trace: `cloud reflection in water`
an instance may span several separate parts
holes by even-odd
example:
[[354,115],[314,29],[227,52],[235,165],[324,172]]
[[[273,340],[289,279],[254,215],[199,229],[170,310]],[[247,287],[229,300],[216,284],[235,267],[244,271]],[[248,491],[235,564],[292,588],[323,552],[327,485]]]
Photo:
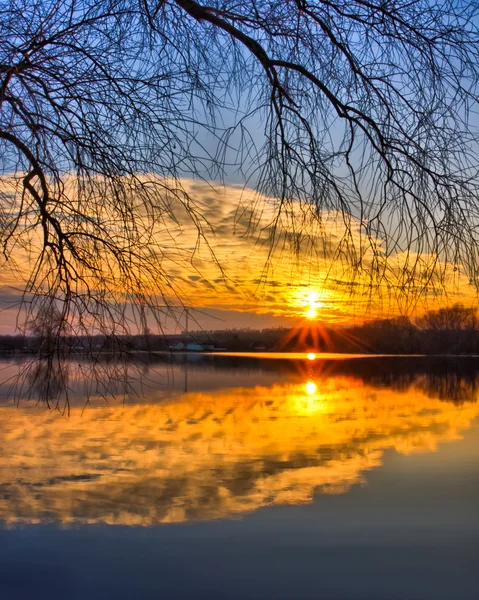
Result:
[[435,451],[439,443],[457,439],[479,414],[479,405],[473,401],[457,405],[434,398],[424,390],[424,376],[401,390],[371,385],[358,377],[339,375],[314,380],[182,394],[172,400],[159,402],[152,391],[149,403],[87,407],[83,413],[77,407],[69,417],[26,404],[19,407],[0,407],[0,519],[9,525],[50,521],[62,523],[100,523],[148,526],[153,524],[235,516],[267,505],[307,503],[315,493],[346,493],[353,484],[364,482],[364,473],[381,465],[384,450],[390,447],[403,454]]

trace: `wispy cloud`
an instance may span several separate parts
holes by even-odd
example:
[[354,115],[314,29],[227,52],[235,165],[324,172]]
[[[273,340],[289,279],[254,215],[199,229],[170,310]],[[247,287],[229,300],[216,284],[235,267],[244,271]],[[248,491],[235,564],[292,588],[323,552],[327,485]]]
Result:
[[[150,251],[162,276],[164,298],[180,297],[186,305],[231,311],[273,315],[286,318],[298,318],[304,314],[306,300],[313,290],[316,294],[321,307],[319,317],[329,322],[343,323],[367,315],[380,316],[429,307],[449,300],[471,302],[475,297],[475,292],[459,268],[452,269],[440,262],[440,257],[403,251],[388,257],[382,240],[366,236],[363,224],[351,216],[335,212],[317,213],[313,207],[292,203],[278,211],[278,201],[239,186],[218,186],[192,180],[182,180],[182,186],[188,197],[188,209],[178,197],[164,194],[165,217],[151,224],[154,244]],[[0,274],[0,285],[4,291],[9,287],[22,288],[34,258],[34,239],[29,246],[19,245],[11,262],[4,261]],[[146,290],[154,294],[157,278],[149,271],[140,274]]]

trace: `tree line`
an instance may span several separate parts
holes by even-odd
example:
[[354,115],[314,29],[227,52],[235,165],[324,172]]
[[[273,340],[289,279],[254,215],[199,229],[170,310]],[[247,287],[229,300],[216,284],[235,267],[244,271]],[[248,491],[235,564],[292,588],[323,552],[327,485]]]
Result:
[[185,333],[174,335],[137,334],[119,337],[102,335],[86,336],[71,335],[66,328],[58,338],[57,329],[49,319],[36,319],[29,328],[29,335],[0,336],[0,350],[1,354],[32,353],[46,356],[61,348],[65,357],[73,353],[86,353],[90,354],[167,351],[172,341],[194,342],[225,348],[232,351],[300,351],[395,354],[479,354],[479,321],[477,308],[457,303],[452,306],[429,311],[414,321],[407,316],[371,320],[357,326],[335,327],[312,324],[291,329],[232,330]]

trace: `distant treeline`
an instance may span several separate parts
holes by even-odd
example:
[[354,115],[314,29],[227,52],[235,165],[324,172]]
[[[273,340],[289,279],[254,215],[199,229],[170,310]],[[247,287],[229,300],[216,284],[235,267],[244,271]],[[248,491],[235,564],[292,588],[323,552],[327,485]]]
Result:
[[168,336],[158,335],[141,335],[119,336],[88,336],[77,337],[65,335],[61,337],[61,344],[56,337],[54,343],[45,336],[39,335],[0,335],[0,354],[15,354],[19,353],[34,354],[42,349],[47,352],[51,348],[64,350],[66,352],[87,353],[92,354],[105,352],[130,351],[161,351],[168,350]]
[[222,331],[194,334],[195,341],[201,344],[212,343],[232,351],[304,351],[379,354],[479,354],[479,321],[476,309],[457,304],[450,307],[428,312],[414,322],[409,317],[401,317],[368,321],[361,325],[343,328],[326,326],[309,321],[293,329],[265,329],[261,331],[246,330],[240,331]]
[[[369,321],[361,325],[344,328],[324,326],[316,322],[308,322],[294,329],[233,330],[186,333],[175,335],[160,335],[146,334],[116,337],[96,336],[80,338],[65,336],[61,339],[64,350],[82,353],[95,353],[123,351],[165,351],[179,342],[186,344],[190,342],[235,351],[299,351],[394,354],[479,354],[479,322],[476,309],[456,304],[451,307],[429,312],[415,322],[406,317],[402,317]],[[50,346],[44,335],[29,335],[0,336],[0,354],[33,353]]]

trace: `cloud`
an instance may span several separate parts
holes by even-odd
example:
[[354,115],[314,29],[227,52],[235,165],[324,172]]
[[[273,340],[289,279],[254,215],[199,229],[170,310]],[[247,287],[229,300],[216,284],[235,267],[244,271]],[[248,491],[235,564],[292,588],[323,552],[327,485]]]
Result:
[[[163,295],[173,303],[179,298],[189,306],[298,318],[304,314],[306,297],[313,291],[318,292],[321,305],[320,317],[326,321],[345,323],[368,311],[370,316],[389,315],[412,308],[434,306],[440,301],[473,301],[475,294],[466,277],[460,273],[453,273],[435,256],[402,251],[388,257],[383,241],[366,236],[361,224],[351,216],[330,212],[317,213],[312,206],[291,202],[279,214],[276,200],[259,195],[255,190],[234,186],[214,186],[208,183],[185,179],[181,183],[188,197],[165,194],[163,201],[165,209],[162,218],[150,222],[151,236],[145,249],[151,263],[149,268],[137,271],[145,293],[154,293],[158,285],[163,288]],[[4,261],[0,274],[0,286],[15,286],[20,288],[24,285],[35,256],[34,249],[19,248],[15,253],[15,265],[12,269]],[[105,264],[105,279],[115,285],[115,274],[108,271],[111,265]],[[447,297],[434,293],[448,288]]]

